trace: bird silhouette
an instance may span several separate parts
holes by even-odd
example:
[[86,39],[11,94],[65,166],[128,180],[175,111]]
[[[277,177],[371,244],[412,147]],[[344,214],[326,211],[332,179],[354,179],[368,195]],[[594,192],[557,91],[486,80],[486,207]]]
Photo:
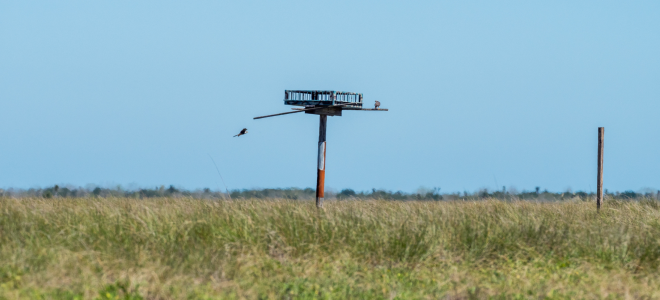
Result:
[[379,108],[381,104],[380,102],[376,100],[375,103],[375,109],[379,109]]
[[241,130],[239,134],[238,134],[233,137],[237,137],[243,135],[247,133],[247,128],[245,128]]

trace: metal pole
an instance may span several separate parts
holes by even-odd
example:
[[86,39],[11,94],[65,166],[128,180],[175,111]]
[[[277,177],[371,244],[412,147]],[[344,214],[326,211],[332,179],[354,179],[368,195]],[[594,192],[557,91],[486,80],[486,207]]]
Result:
[[320,118],[319,138],[318,149],[318,156],[317,175],[316,198],[316,204],[317,208],[321,208],[323,204],[324,196],[324,190],[325,168],[326,144],[326,137],[327,115],[321,113]]
[[597,204],[597,209],[599,212],[603,199],[603,160],[604,138],[604,127],[598,127],[598,163],[597,186],[597,196],[596,200]]

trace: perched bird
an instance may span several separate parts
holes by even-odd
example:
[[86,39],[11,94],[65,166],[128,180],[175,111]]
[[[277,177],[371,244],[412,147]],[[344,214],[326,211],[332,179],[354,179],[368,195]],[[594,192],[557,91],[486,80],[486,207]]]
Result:
[[379,109],[379,108],[381,104],[380,102],[376,100],[375,103],[375,109]]
[[243,135],[247,133],[247,128],[245,128],[241,130],[239,134],[238,134],[233,137],[237,137]]

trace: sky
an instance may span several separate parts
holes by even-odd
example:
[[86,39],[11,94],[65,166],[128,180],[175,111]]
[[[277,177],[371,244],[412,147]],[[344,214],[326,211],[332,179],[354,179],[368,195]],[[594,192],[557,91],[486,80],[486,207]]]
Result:
[[[219,189],[315,187],[319,116],[301,113],[257,120],[252,117],[291,110],[283,102],[284,89],[349,91],[363,93],[366,107],[379,100],[389,112],[345,111],[341,117],[328,117],[326,172],[327,189],[386,190],[412,192],[421,187],[440,188],[444,193],[506,188],[595,191],[597,166],[597,127],[605,127],[604,187],[610,191],[660,189],[660,1],[73,1],[0,1],[0,187],[28,188],[61,185],[135,188],[168,185],[189,189],[206,188]],[[232,137],[245,127],[248,135]],[[212,157],[225,181],[219,179]]]

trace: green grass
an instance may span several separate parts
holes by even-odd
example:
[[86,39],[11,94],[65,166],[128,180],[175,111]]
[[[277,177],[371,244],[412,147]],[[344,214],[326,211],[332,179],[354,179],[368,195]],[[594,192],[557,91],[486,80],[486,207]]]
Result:
[[162,198],[144,200],[124,198],[82,199],[0,198],[0,299],[394,299],[495,299],[660,298],[660,209],[657,201],[606,202],[600,213],[596,213],[594,203],[577,200],[551,203],[494,201],[449,202],[328,201],[319,212],[311,201],[266,200],[216,201]]

